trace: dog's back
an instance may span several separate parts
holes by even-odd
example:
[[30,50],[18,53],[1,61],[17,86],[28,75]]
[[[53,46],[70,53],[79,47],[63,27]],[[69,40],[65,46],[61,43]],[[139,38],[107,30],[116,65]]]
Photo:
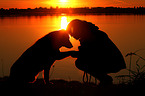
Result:
[[[60,39],[60,37],[62,38],[63,37],[59,36],[59,31],[55,31],[53,32],[52,32],[39,39],[36,43],[26,50],[20,57],[12,66],[10,72],[10,78],[13,80],[18,81],[31,82],[35,80],[35,76],[41,71],[44,70],[44,69],[46,66],[50,68],[53,63],[54,63],[55,59],[56,58],[54,58],[57,53],[59,53],[59,47],[57,47],[59,44],[58,36]],[[62,46],[61,43],[60,46]],[[63,38],[65,38],[64,36]]]

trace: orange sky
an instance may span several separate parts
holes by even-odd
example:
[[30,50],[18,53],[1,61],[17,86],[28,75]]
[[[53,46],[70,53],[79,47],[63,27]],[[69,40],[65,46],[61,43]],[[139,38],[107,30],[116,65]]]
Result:
[[57,7],[55,6],[64,7],[104,7],[108,6],[123,7],[129,7],[140,6],[144,6],[145,8],[145,0],[0,0],[0,8],[28,8],[43,7],[47,7],[49,8],[50,6]]

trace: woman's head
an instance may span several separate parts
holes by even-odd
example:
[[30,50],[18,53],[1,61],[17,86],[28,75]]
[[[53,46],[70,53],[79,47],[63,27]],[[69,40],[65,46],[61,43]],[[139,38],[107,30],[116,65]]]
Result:
[[90,22],[85,21],[77,19],[74,19],[76,20],[72,20],[69,24],[68,23],[67,30],[71,36],[72,36],[76,39],[79,39],[86,36],[91,32],[93,32],[99,29],[99,28]]

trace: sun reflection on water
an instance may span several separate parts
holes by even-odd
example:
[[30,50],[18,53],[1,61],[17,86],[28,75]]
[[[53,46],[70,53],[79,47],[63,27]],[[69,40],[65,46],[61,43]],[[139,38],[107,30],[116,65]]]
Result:
[[64,15],[62,18],[61,16],[61,29],[67,30],[66,29],[68,24],[67,19],[66,15],[65,17]]

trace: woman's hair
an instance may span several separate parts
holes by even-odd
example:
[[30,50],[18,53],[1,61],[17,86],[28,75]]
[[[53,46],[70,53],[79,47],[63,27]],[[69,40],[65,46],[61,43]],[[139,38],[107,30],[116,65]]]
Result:
[[99,29],[97,26],[94,26],[96,25],[90,22],[88,22],[84,20],[75,19],[71,21],[68,25],[67,29],[71,28],[70,29],[72,28],[70,27],[78,27],[78,25],[80,29],[87,29],[91,31],[89,32],[94,32]]

